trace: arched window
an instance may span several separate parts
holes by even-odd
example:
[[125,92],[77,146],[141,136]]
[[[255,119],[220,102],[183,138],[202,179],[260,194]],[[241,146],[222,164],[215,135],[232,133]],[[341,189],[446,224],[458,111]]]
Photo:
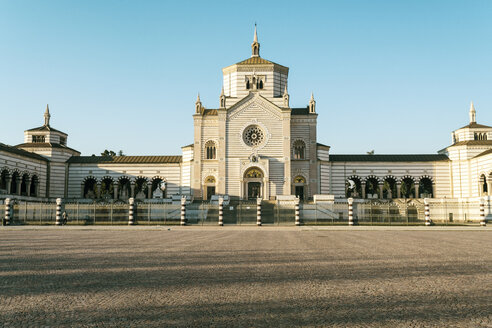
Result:
[[250,168],[244,175],[245,178],[263,178],[263,173],[260,169],[253,167],[254,168]]
[[263,89],[263,81],[261,80],[260,79],[258,89]]
[[250,89],[250,85],[249,78],[246,82],[246,89]]
[[35,143],[44,143],[45,141],[45,136],[35,135],[33,135],[32,138],[32,142]]
[[214,141],[209,141],[205,144],[206,158],[207,159],[216,159],[216,146]]
[[304,141],[300,140],[296,140],[293,145],[293,158],[298,160],[301,159],[305,159],[305,145]]

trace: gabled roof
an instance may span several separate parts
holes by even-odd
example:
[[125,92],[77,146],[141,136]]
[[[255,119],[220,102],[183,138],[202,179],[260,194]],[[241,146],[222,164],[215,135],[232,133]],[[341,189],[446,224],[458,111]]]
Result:
[[473,122],[459,129],[470,128],[485,128],[492,129],[492,127],[476,123],[477,122]]
[[66,162],[70,163],[89,164],[155,164],[163,164],[182,163],[182,156],[176,155],[178,156],[73,156]]
[[67,134],[59,130],[55,129],[48,125],[45,125],[27,130],[25,130],[31,132],[44,131],[48,131],[61,133],[65,135],[67,135]]
[[291,111],[291,115],[309,115],[309,108],[307,107],[303,108],[292,108]]
[[483,156],[487,155],[492,154],[492,149],[488,149],[490,150],[487,150],[475,156],[476,157],[474,158]]
[[492,140],[470,140],[466,141],[463,141],[457,142],[439,151],[440,152],[445,150],[450,147],[459,146],[492,146]]
[[447,156],[442,154],[378,154],[370,155],[366,154],[356,155],[339,155],[333,154],[335,155],[330,155],[330,161],[337,162],[426,162],[441,161],[445,161],[449,160]]
[[80,154],[80,152],[67,146],[56,143],[25,143],[17,145],[14,147],[21,148],[55,148],[68,150]]
[[14,147],[1,143],[0,144],[0,150],[3,151],[22,156],[31,158],[48,162],[49,160],[46,158],[40,155],[21,149]]
[[260,57],[251,57],[249,58],[244,60],[240,62],[236,63],[236,65],[274,65],[281,66],[286,68],[288,67],[283,66],[265,59]]
[[218,114],[218,113],[217,109],[205,109],[203,113],[203,116],[209,115],[210,116],[217,116]]

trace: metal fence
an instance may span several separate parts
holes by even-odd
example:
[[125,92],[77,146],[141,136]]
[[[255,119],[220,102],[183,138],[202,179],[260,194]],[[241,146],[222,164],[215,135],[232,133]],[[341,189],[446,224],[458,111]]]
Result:
[[[398,199],[393,201],[354,200],[354,221],[361,225],[422,225],[425,221],[424,199]],[[68,217],[68,224],[83,225],[128,225],[129,203],[117,202],[69,202],[62,205]],[[478,224],[480,217],[480,199],[463,200],[451,199],[429,199],[430,217],[435,224]],[[300,222],[305,225],[348,225],[348,204],[345,198],[333,202],[319,203],[300,203]],[[142,202],[135,203],[134,223],[140,225],[180,225],[180,203],[162,202]],[[11,211],[11,224],[55,225],[56,217],[56,204],[43,202],[26,202],[14,201]],[[223,225],[256,225],[257,215],[257,207],[256,200],[243,200],[227,203],[223,209]],[[262,225],[295,225],[294,202],[285,202],[263,201],[261,209]],[[217,225],[219,220],[219,208],[217,202],[196,201],[186,205],[186,223],[190,225]],[[485,201],[485,214],[488,220],[492,220],[491,200]]]

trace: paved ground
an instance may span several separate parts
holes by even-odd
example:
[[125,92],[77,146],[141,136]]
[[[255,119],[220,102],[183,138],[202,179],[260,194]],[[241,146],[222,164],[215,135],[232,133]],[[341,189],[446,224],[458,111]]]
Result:
[[310,327],[330,326],[339,327],[492,327],[492,231],[445,230],[362,230],[344,231],[315,229],[303,230],[289,228],[199,229],[194,228],[136,229],[71,229],[52,227],[42,229],[0,228],[0,327],[128,327],[132,326],[155,327],[190,326],[247,327],[297,326]]

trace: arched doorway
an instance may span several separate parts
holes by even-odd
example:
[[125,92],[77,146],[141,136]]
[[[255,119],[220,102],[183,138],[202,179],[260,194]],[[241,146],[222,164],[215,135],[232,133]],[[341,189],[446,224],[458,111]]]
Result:
[[114,194],[114,186],[113,179],[110,177],[104,177],[101,181],[101,183],[100,198],[107,200],[112,199]]
[[40,196],[38,194],[38,190],[39,180],[37,176],[35,175],[33,175],[31,179],[30,190],[30,196],[36,197]]
[[353,198],[361,198],[362,194],[362,186],[361,179],[357,176],[351,176],[347,178],[346,183],[346,197],[348,198],[352,197]]
[[209,200],[210,200],[213,195],[215,195],[216,191],[216,180],[214,176],[209,176],[205,179],[204,184],[204,194],[206,198],[204,199]]
[[387,176],[384,180],[383,185],[383,197],[384,199],[388,199],[397,198],[397,181],[395,177],[391,176]]
[[409,177],[406,177],[402,179],[401,184],[401,196],[404,198],[415,198],[415,183],[413,179]]
[[97,182],[95,178],[93,177],[87,177],[84,182],[83,187],[84,188],[83,195],[84,198],[95,199],[96,197],[96,192]]
[[300,176],[296,176],[293,181],[294,188],[294,192],[295,196],[299,198],[300,200],[304,200],[306,195],[305,194],[305,190],[306,180],[303,176],[299,175]]
[[379,182],[377,178],[373,176],[371,176],[366,179],[365,194],[367,199],[368,198],[378,198],[379,196]]
[[489,194],[488,193],[488,190],[487,179],[485,175],[483,173],[480,178],[480,196]]
[[244,185],[245,191],[244,195],[245,195],[247,199],[262,198],[264,193],[263,191],[264,183],[263,184],[264,175],[263,171],[257,167],[252,167],[247,170],[244,174]]
[[420,197],[425,198],[430,198],[434,197],[433,192],[433,184],[432,180],[428,177],[423,177],[420,179],[419,188],[419,193]]

